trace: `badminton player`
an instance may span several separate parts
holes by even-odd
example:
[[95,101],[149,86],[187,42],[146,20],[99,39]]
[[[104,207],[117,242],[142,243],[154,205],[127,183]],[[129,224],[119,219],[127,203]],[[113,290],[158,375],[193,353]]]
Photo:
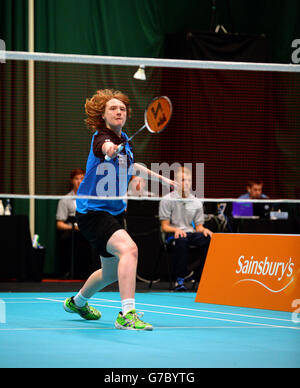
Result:
[[[122,310],[115,321],[115,327],[120,329],[137,330],[152,330],[152,325],[141,320],[141,316],[136,312],[135,305],[136,272],[137,268],[138,250],[136,245],[124,228],[124,211],[127,203],[121,199],[113,200],[98,200],[78,198],[76,217],[80,231],[97,250],[100,255],[102,265],[100,269],[91,274],[77,295],[67,298],[64,302],[64,307],[67,312],[77,313],[86,320],[98,320],[102,314],[96,309],[88,304],[88,300],[96,293],[108,285],[118,281],[122,306]],[[86,168],[86,175],[78,190],[78,196],[101,196],[101,190],[106,187],[115,188],[111,192],[117,196],[126,195],[130,178],[138,169],[142,176],[147,176],[151,179],[159,179],[163,184],[174,185],[173,181],[153,172],[145,167],[134,163],[134,156],[130,143],[127,143],[121,152],[117,152],[118,146],[124,142],[128,137],[122,130],[131,111],[129,98],[121,92],[109,89],[99,90],[91,99],[86,100],[85,109],[87,116],[86,123],[88,127],[94,131]],[[126,168],[127,175],[122,171],[122,166]],[[111,158],[108,163],[105,159],[106,155]]]

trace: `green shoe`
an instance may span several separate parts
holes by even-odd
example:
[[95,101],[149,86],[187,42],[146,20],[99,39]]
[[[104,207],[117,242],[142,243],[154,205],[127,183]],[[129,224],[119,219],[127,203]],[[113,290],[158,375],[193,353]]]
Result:
[[122,313],[123,312],[120,312],[115,322],[115,326],[117,329],[132,330],[152,330],[153,328],[151,324],[144,322],[139,318],[142,317],[143,313],[138,314],[135,310],[130,310],[124,317]]
[[101,318],[101,314],[98,310],[93,307],[88,305],[88,303],[83,307],[81,308],[77,307],[74,302],[74,297],[68,297],[64,302],[64,310],[70,313],[77,313],[83,318],[87,320],[97,320]]

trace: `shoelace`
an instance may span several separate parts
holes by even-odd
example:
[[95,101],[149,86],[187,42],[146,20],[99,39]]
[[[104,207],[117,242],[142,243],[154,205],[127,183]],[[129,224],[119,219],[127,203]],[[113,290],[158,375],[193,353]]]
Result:
[[87,304],[81,308],[81,312],[85,315],[86,315],[90,313],[94,314],[95,313],[95,309],[91,306],[90,306]]
[[144,313],[142,312],[134,312],[136,313],[131,313],[132,317],[132,319],[129,319],[124,317],[125,320],[129,323],[135,323],[137,321],[141,321],[139,322],[146,323],[140,319],[143,317]]
[[144,313],[145,312],[138,312],[140,313],[136,312],[135,314],[137,319],[139,319],[141,322],[146,323],[143,321],[142,320],[141,318],[143,317]]

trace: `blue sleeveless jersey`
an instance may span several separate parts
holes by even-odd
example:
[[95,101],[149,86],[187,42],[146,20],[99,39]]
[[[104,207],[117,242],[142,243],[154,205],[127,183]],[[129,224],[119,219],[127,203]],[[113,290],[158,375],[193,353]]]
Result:
[[[107,197],[126,196],[129,181],[132,175],[132,171],[134,160],[133,154],[128,143],[127,142],[122,152],[115,158],[107,161],[103,158],[95,157],[93,150],[93,145],[94,139],[98,132],[95,132],[92,139],[90,151],[86,167],[86,173],[84,178],[80,185],[77,193],[78,197],[83,196],[92,196]],[[123,199],[109,200],[84,199],[76,198],[76,210],[80,213],[86,214],[89,211],[107,211],[113,215],[117,215],[123,212],[126,207],[126,203]],[[128,136],[122,131],[122,137],[128,140]]]

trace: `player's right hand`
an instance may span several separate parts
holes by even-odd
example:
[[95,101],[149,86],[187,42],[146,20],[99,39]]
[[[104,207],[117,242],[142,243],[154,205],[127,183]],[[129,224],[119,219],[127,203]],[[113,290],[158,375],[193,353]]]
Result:
[[106,154],[107,155],[112,159],[116,157],[118,153],[118,145],[113,144],[107,149]]
[[103,154],[108,156],[111,159],[115,158],[117,156],[118,152],[118,146],[111,142],[107,142],[103,144],[102,149]]

